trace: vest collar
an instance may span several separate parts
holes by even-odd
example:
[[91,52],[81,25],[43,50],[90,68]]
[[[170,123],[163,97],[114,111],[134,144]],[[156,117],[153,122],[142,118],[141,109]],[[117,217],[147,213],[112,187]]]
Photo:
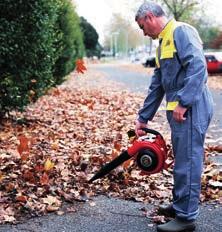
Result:
[[176,22],[176,20],[175,19],[171,19],[166,25],[159,35],[158,37],[159,39],[163,39],[166,35],[170,35],[169,34],[172,30]]

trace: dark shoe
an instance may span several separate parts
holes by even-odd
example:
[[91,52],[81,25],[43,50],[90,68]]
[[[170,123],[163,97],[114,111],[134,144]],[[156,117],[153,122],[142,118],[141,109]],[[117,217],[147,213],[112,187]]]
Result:
[[159,206],[158,210],[158,214],[161,215],[163,215],[169,217],[175,217],[176,213],[175,215],[175,211],[172,204],[168,204],[170,205],[163,205]]
[[189,221],[177,218],[175,218],[167,223],[160,225],[157,226],[157,231],[160,232],[187,232],[194,231],[195,229],[195,223],[193,219],[193,221]]

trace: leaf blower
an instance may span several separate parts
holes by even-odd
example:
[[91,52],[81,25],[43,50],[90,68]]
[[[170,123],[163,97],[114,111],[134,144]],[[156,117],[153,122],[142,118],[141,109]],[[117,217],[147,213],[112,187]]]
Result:
[[138,138],[137,138],[134,130],[128,131],[128,135],[130,139],[134,138],[131,145],[117,157],[109,163],[102,167],[89,181],[90,184],[95,180],[101,178],[120,165],[124,162],[132,158],[134,158],[138,166],[142,170],[140,174],[144,174],[148,175],[156,173],[168,168],[173,162],[167,162],[167,151],[168,153],[167,147],[162,135],[158,132],[152,129],[144,128],[143,129],[147,134]]

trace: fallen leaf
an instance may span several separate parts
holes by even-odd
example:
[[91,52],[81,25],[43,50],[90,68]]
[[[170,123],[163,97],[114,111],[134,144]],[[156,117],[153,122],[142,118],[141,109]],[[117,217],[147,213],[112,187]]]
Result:
[[51,146],[52,149],[57,151],[58,149],[59,151],[59,144],[57,143],[52,143]]
[[118,141],[114,141],[114,148],[119,152],[120,151],[122,146]]
[[73,206],[69,207],[66,209],[66,212],[71,213],[72,212],[76,212],[78,210]]
[[29,148],[28,144],[29,140],[28,139],[25,135],[21,135],[20,137],[19,135],[19,142],[20,142],[17,148],[18,151],[20,155],[24,152],[29,152]]
[[27,152],[23,152],[21,155],[21,159],[22,161],[26,161],[28,159],[29,155],[29,153]]
[[76,67],[76,71],[79,73],[85,73],[83,72],[87,70],[85,66],[84,61],[81,59],[77,59],[75,63]]
[[63,211],[57,211],[56,214],[60,216],[63,215],[64,215],[65,212]]
[[27,201],[27,197],[23,195],[20,195],[16,196],[16,201],[23,202],[25,203]]
[[122,165],[124,169],[126,169],[130,166],[133,161],[130,159],[126,161],[122,164]]
[[61,206],[61,201],[56,197],[49,195],[47,197],[42,199],[43,201],[43,203],[48,204],[48,205],[57,207]]
[[4,174],[0,172],[0,184],[5,177]]
[[34,168],[36,172],[40,172],[44,171],[44,166],[42,165],[36,165]]
[[49,170],[53,169],[54,165],[55,165],[51,160],[47,159],[44,164],[44,170],[47,171],[51,171]]
[[209,180],[209,184],[214,187],[222,188],[222,182],[218,181]]
[[80,196],[80,198],[78,200],[85,202],[88,200],[88,196],[86,190],[85,189],[81,189],[79,194]]
[[93,201],[92,203],[90,200],[89,205],[93,207],[97,204]]
[[40,179],[41,186],[42,185],[48,185],[49,183],[49,178],[47,174],[47,173],[44,172]]
[[48,205],[46,208],[47,211],[49,212],[53,212],[58,210],[60,208],[57,206]]

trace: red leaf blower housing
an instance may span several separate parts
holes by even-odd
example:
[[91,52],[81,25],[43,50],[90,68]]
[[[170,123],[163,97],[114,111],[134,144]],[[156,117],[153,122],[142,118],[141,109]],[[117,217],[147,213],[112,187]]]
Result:
[[156,173],[168,168],[173,162],[167,162],[167,151],[168,153],[167,147],[162,135],[158,132],[154,130],[146,128],[142,128],[147,134],[138,138],[137,138],[134,130],[127,131],[130,139],[134,138],[132,143],[127,150],[122,152],[119,156],[103,167],[88,181],[91,182],[102,177],[107,174],[112,170],[127,160],[134,158],[138,166],[141,170],[141,174],[144,174],[148,175]]

